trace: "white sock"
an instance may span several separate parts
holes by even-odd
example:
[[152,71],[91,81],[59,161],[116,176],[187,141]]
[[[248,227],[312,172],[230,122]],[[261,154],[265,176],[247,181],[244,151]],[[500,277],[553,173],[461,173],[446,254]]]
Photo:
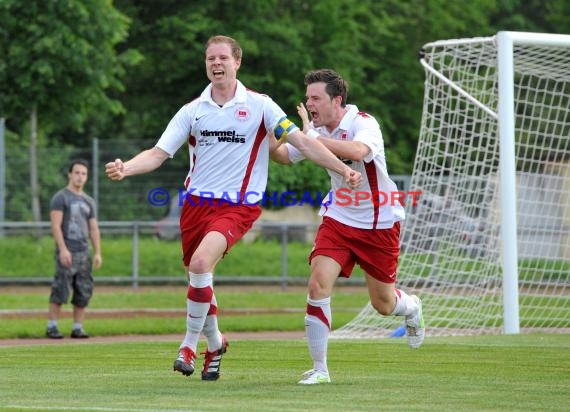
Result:
[[210,307],[204,324],[202,332],[207,340],[207,351],[212,352],[220,349],[222,345],[222,335],[218,328],[217,311],[217,303],[216,298],[214,294],[210,303]]
[[403,291],[398,289],[394,289],[394,293],[396,298],[396,304],[394,309],[391,315],[400,316],[406,316],[413,315],[419,308],[415,300]]
[[199,338],[203,328],[213,295],[213,276],[211,272],[200,274],[195,274],[190,272],[190,280],[187,295],[187,329],[185,337],[179,348],[188,347],[196,353]]
[[48,320],[47,327],[49,328],[53,327],[57,327],[57,320]]
[[82,324],[80,323],[75,323],[74,321],[72,328],[72,330],[77,330],[82,328]]
[[305,325],[306,335],[308,343],[310,355],[314,364],[313,369],[328,372],[327,361],[327,352],[328,340],[332,323],[332,317],[330,303],[331,297],[317,300],[314,300],[307,297],[307,312],[305,318]]

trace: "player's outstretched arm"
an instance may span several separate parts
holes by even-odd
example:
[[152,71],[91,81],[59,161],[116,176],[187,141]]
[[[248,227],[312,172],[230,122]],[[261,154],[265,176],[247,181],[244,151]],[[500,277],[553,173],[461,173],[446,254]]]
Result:
[[359,141],[344,141],[318,135],[317,140],[323,144],[328,149],[336,155],[346,159],[357,161],[363,161],[369,154],[371,150],[367,145]]
[[320,142],[305,135],[304,133],[297,129],[297,130],[287,136],[290,143],[303,153],[306,158],[321,166],[333,171],[341,175],[345,178],[346,183],[350,185],[353,189],[358,187],[362,182],[362,177],[360,173],[352,169],[341,161]]
[[283,142],[276,139],[273,133],[268,133],[267,137],[270,143],[269,152],[271,160],[277,163],[284,164],[290,164],[292,163],[289,158],[289,153],[288,149],[287,144],[283,144]]
[[105,170],[108,177],[112,180],[121,180],[129,176],[137,175],[147,173],[156,169],[168,158],[171,157],[165,151],[157,147],[153,147],[140,153],[125,163],[120,159],[110,162],[105,165]]

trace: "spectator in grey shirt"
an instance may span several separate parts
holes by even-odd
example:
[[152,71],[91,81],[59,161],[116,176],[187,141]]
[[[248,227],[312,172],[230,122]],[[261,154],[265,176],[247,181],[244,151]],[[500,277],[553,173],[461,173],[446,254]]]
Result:
[[[60,316],[62,305],[67,303],[71,292],[73,293],[71,300],[73,307],[73,325],[70,338],[89,338],[83,327],[86,308],[93,294],[93,284],[92,267],[99,268],[102,264],[100,233],[96,217],[96,207],[94,199],[82,191],[88,177],[88,164],[82,160],[74,160],[71,164],[68,171],[68,185],[53,196],[50,208],[50,216],[52,233],[56,244],[55,257],[55,265],[56,269],[49,300],[49,315],[46,336],[52,339],[62,339],[63,337],[58,328],[57,321]],[[90,253],[89,239],[93,248],[93,258]]]

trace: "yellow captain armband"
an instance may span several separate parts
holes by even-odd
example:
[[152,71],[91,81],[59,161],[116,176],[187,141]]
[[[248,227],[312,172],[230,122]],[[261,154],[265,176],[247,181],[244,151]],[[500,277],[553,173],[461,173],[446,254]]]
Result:
[[279,121],[274,129],[274,134],[277,140],[284,142],[289,134],[299,129],[298,127],[286,117],[282,117]]

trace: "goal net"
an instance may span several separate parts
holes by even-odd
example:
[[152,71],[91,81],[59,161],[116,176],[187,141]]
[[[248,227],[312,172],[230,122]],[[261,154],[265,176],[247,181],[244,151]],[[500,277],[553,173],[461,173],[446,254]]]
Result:
[[[440,41],[424,45],[421,61],[426,77],[421,129],[410,189],[422,192],[415,207],[408,201],[401,237],[402,250],[398,272],[398,288],[422,297],[427,335],[436,336],[513,333],[536,331],[570,331],[570,36],[508,32],[501,32],[492,37]],[[332,333],[333,338],[357,338],[395,336],[403,324],[403,317],[381,316],[368,303],[352,321]]]

